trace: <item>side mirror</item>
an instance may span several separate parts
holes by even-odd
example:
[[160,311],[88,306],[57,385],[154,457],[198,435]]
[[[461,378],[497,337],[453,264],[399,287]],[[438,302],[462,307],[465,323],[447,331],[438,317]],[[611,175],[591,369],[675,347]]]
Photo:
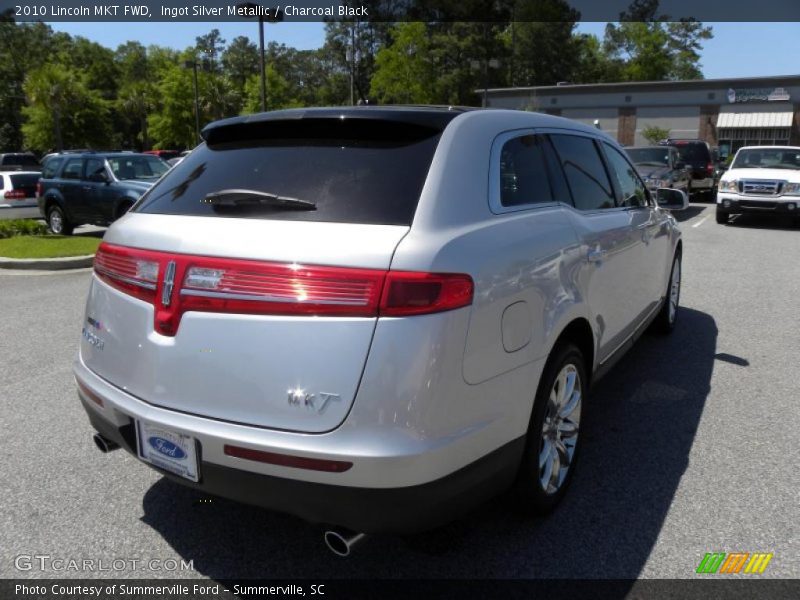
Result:
[[658,188],[656,192],[656,202],[659,207],[666,210],[674,211],[685,210],[689,205],[689,200],[687,194],[680,190],[669,188]]

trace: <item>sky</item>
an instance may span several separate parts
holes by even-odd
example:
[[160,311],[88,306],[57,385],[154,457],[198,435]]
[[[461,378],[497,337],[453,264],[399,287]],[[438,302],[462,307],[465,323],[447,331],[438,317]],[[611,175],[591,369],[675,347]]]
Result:
[[[771,23],[705,23],[713,28],[714,38],[705,42],[701,57],[701,67],[706,79],[800,74],[800,61],[796,52],[797,40],[800,35],[800,23]],[[129,40],[137,40],[145,45],[156,44],[182,49],[194,44],[196,38],[216,27],[228,42],[241,34],[257,42],[257,25],[253,22],[233,23],[229,22],[207,23],[96,23],[50,23],[54,29],[86,37],[112,49]],[[312,49],[321,46],[324,41],[324,23],[287,23],[264,26],[267,41],[275,41],[300,49]],[[578,32],[594,34],[602,38],[605,23],[579,23]]]

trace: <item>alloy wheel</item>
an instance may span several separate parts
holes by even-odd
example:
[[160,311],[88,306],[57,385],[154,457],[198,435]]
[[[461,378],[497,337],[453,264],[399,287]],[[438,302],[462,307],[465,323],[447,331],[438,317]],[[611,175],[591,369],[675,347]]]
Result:
[[575,365],[568,363],[561,369],[553,384],[549,397],[543,424],[538,464],[539,468],[539,481],[546,494],[554,494],[559,490],[565,480],[572,463],[578,438],[581,413],[582,385],[579,372]]
[[674,323],[679,302],[681,278],[681,262],[679,258],[676,258],[673,267],[670,285],[669,306],[669,319],[670,323]]
[[63,219],[61,213],[55,209],[51,211],[49,219],[49,223],[51,231],[55,234],[61,234],[63,230]]

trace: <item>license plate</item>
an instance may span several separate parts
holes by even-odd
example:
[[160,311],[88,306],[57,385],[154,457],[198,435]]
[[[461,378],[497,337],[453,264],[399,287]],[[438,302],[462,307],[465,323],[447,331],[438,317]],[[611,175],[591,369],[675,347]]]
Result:
[[137,451],[140,459],[174,474],[195,482],[199,481],[196,442],[194,438],[159,425],[136,420],[137,438]]

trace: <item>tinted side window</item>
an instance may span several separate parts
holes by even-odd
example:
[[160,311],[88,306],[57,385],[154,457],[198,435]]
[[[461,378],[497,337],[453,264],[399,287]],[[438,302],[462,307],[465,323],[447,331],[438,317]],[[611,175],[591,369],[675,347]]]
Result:
[[505,207],[539,203],[553,202],[553,196],[544,159],[541,136],[525,135],[507,141],[502,147],[500,162],[500,197],[501,205]]
[[550,136],[558,154],[571,191],[575,207],[581,210],[591,210],[615,207],[613,191],[603,163],[597,148],[592,139],[584,137],[558,134]]
[[46,160],[42,172],[42,178],[47,178],[47,179],[55,177],[59,169],[63,162],[63,159],[58,157],[54,157]]
[[603,143],[612,173],[616,179],[617,184],[621,197],[618,202],[620,206],[630,207],[645,206],[647,203],[647,197],[644,184],[638,176],[633,166],[625,159],[621,153],[611,146]]
[[62,173],[61,177],[64,179],[80,179],[82,168],[82,159],[69,159],[66,164]]

